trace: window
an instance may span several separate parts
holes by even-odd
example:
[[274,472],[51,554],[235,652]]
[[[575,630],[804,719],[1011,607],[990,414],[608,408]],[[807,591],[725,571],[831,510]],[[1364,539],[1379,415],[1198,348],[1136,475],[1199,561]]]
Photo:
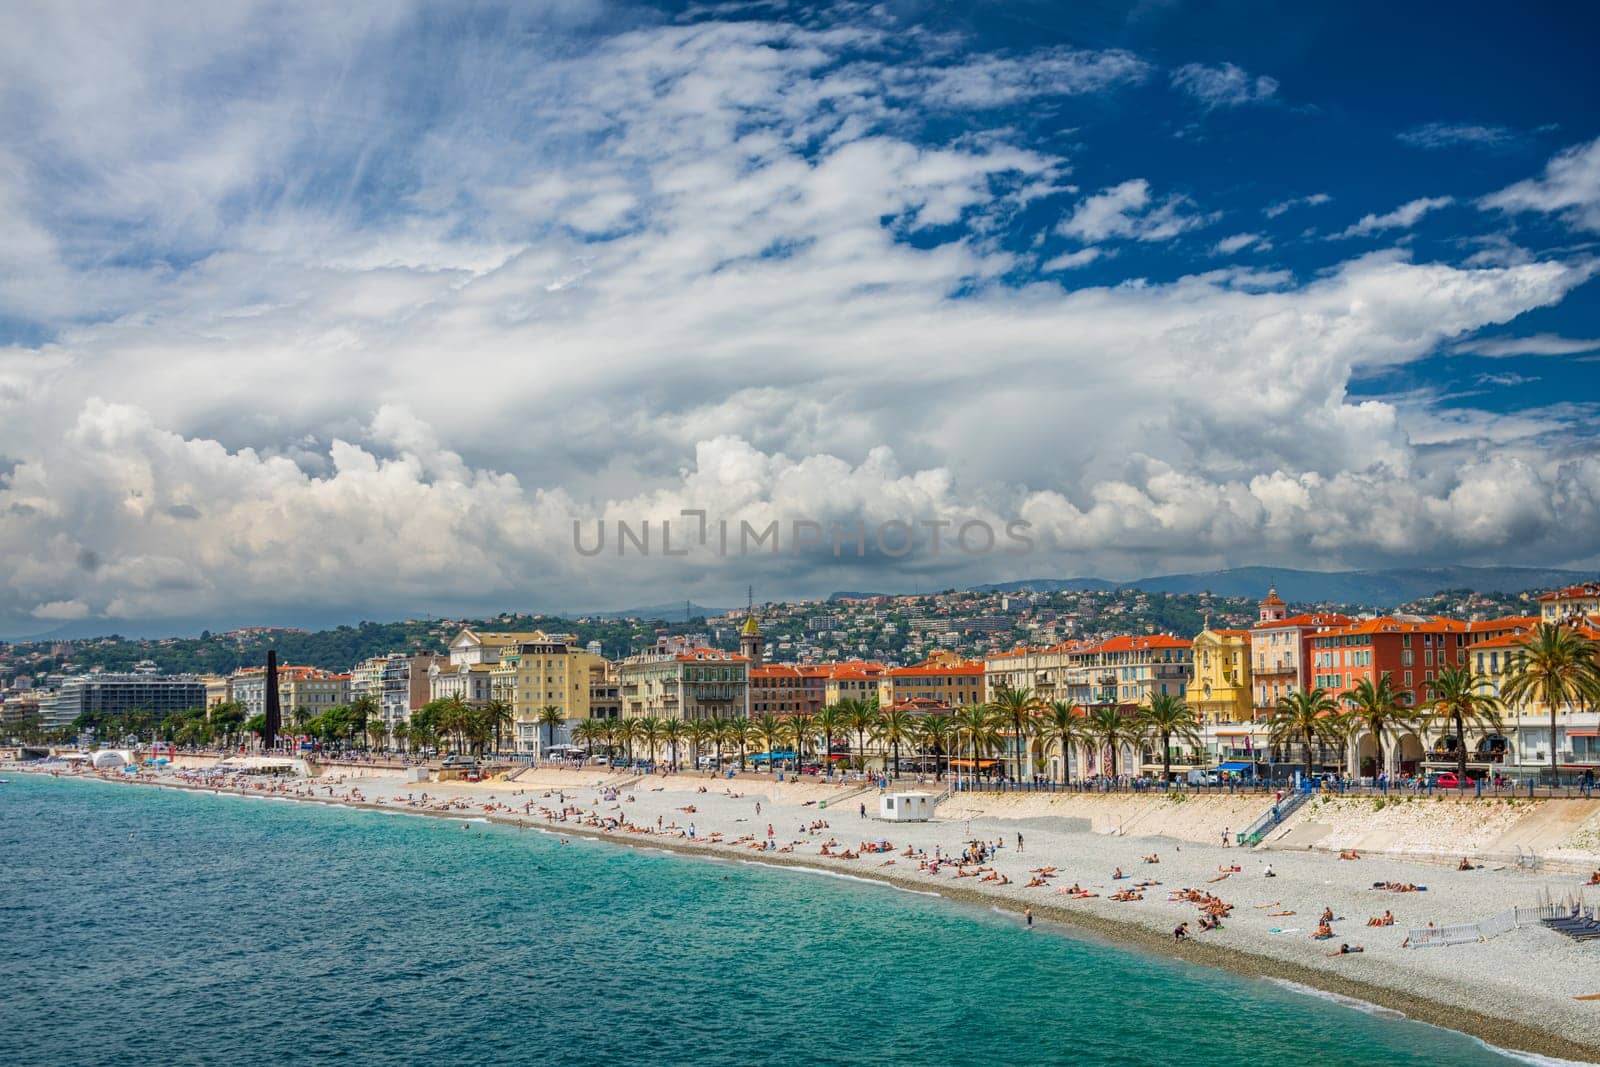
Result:
[[1403,680],[1405,686],[1410,688],[1413,684],[1413,672],[1408,670],[1404,671]]

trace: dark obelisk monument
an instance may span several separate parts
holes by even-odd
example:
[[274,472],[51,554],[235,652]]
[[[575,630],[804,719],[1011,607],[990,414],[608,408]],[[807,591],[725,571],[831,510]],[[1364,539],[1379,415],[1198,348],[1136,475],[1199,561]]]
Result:
[[265,703],[264,707],[265,723],[262,740],[263,748],[271,749],[276,742],[281,726],[281,715],[276,658],[275,650],[268,650],[267,655],[265,673]]

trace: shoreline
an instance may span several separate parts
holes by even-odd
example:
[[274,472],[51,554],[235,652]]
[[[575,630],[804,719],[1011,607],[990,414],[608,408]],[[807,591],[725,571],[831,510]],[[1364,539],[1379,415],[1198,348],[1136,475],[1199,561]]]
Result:
[[1232,946],[1193,939],[1182,943],[1138,920],[1114,918],[1041,900],[1023,900],[975,887],[918,880],[880,868],[866,867],[845,870],[799,855],[752,852],[727,843],[695,843],[662,835],[638,835],[589,827],[531,815],[465,810],[409,809],[378,802],[324,797],[253,793],[247,790],[188,782],[114,779],[94,775],[60,774],[18,769],[18,773],[120,785],[134,785],[254,799],[316,804],[344,809],[483,823],[546,833],[723,862],[739,861],[779,869],[798,869],[871,882],[964,905],[997,909],[1020,917],[1029,906],[1038,920],[1057,926],[1070,935],[1086,935],[1113,948],[1155,954],[1194,965],[1214,968],[1242,977],[1268,981],[1293,991],[1296,985],[1310,991],[1303,995],[1328,994],[1396,1013],[1411,1020],[1471,1036],[1504,1053],[1536,1055],[1584,1063],[1600,1063],[1600,1042],[1585,1042],[1505,1016],[1491,1014],[1362,978],[1330,973],[1292,961]]

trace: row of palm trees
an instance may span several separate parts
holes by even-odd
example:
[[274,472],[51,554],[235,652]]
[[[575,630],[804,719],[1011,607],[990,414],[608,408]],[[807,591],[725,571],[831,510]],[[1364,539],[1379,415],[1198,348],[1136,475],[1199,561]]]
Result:
[[1376,768],[1385,768],[1385,740],[1407,731],[1437,730],[1440,735],[1454,738],[1459,777],[1466,781],[1469,733],[1485,737],[1503,733],[1501,714],[1506,708],[1541,704],[1549,711],[1551,733],[1550,760],[1552,781],[1559,776],[1557,736],[1560,709],[1600,705],[1600,645],[1575,626],[1545,622],[1521,640],[1499,695],[1494,694],[1491,679],[1464,666],[1443,669],[1426,687],[1427,699],[1420,705],[1405,704],[1387,672],[1376,681],[1365,680],[1343,697],[1344,708],[1322,688],[1283,697],[1269,721],[1273,745],[1301,744],[1306,774],[1310,773],[1313,746],[1340,745],[1363,732],[1371,733],[1376,747]]

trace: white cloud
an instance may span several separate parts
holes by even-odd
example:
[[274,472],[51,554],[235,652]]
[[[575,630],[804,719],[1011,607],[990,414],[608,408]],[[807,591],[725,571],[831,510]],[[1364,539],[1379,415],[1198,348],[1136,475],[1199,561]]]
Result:
[[1395,228],[1408,229],[1415,225],[1424,215],[1454,203],[1453,197],[1419,198],[1408,202],[1390,212],[1382,214],[1368,214],[1342,232],[1334,235],[1335,239],[1363,236]]
[[1600,138],[1585,144],[1575,145],[1555,155],[1548,163],[1542,178],[1521,181],[1479,200],[1478,207],[1512,213],[1532,211],[1560,215],[1571,227],[1600,233]]
[[1316,193],[1305,196],[1276,202],[1263,209],[1263,214],[1269,218],[1276,218],[1290,210],[1302,206],[1318,206],[1331,202],[1332,196],[1325,193]]
[[1464,123],[1430,122],[1410,128],[1396,135],[1398,140],[1412,147],[1427,149],[1439,149],[1458,146],[1483,147],[1502,147],[1516,141],[1518,134],[1504,126]]
[[1152,198],[1148,181],[1141,178],[1126,181],[1083,199],[1068,218],[1057,227],[1060,234],[1089,242],[1101,241],[1110,238],[1126,238],[1142,241],[1168,240],[1186,231],[1208,224],[1214,217],[1192,212],[1193,203],[1188,197],[1175,194],[1159,200]]
[[1272,241],[1260,233],[1238,233],[1222,239],[1213,246],[1213,255],[1231,255],[1248,248],[1254,247],[1261,251],[1270,250],[1272,246]]
[[1062,254],[1054,257],[1044,262],[1040,269],[1047,272],[1076,269],[1088,265],[1101,257],[1103,253],[1100,248],[1090,247],[1076,251]]
[[1552,356],[1569,355],[1600,351],[1600,339],[1574,339],[1546,333],[1522,337],[1505,337],[1477,338],[1454,345],[1452,351],[1488,357],[1529,356]]
[[[1060,189],[1072,161],[977,119],[973,135],[924,143],[903,86],[936,82],[924,56],[867,27],[821,30],[753,21],[647,26],[548,42],[540,33],[420,40],[401,15],[319,36],[317,48],[219,103],[205,71],[253,69],[285,49],[297,19],[275,7],[229,10],[246,27],[143,25],[104,57],[17,67],[37,100],[26,158],[4,169],[9,225],[47,265],[4,305],[62,328],[50,343],[0,348],[0,618],[153,617],[346,610],[401,615],[482,607],[619,607],[758,585],[780,596],[859,586],[861,571],[829,560],[583,559],[571,549],[572,520],[670,518],[691,505],[732,520],[1033,517],[1050,539],[1028,568],[1083,567],[1116,575],[1212,563],[1292,559],[1314,567],[1442,555],[1568,559],[1600,551],[1600,463],[1545,444],[1554,422],[1432,425],[1463,452],[1501,432],[1504,463],[1421,448],[1401,404],[1348,395],[1358,371],[1422,359],[1455,340],[1558,302],[1593,274],[1587,262],[1546,259],[1468,269],[1391,252],[1355,257],[1308,278],[1236,269],[1072,289],[1069,275],[1017,284],[1037,256],[998,239],[1043,189]],[[1102,239],[1164,240],[1212,221],[1183,196],[1157,196],[1141,178],[1084,197],[1060,230],[1090,246],[1050,259],[1050,272],[1105,260]],[[995,578],[993,563],[948,558],[873,563],[872,585]],[[421,52],[444,77],[421,125],[411,99],[390,97],[395,56]],[[165,173],[179,156],[197,171],[183,197],[121,190],[122,177]],[[78,56],[70,41],[11,36],[15,50]],[[145,112],[175,133],[146,140],[132,132]],[[1012,88],[962,89],[972,110]],[[212,137],[230,122],[250,126],[230,148]],[[62,169],[81,183],[46,201]],[[103,60],[112,91],[83,77]],[[161,76],[181,60],[188,91]]]
[[1176,69],[1171,76],[1171,84],[1211,108],[1261,102],[1273,98],[1279,86],[1276,80],[1267,76],[1253,77],[1233,63],[1225,63],[1219,66],[1208,66],[1197,63],[1190,63]]

